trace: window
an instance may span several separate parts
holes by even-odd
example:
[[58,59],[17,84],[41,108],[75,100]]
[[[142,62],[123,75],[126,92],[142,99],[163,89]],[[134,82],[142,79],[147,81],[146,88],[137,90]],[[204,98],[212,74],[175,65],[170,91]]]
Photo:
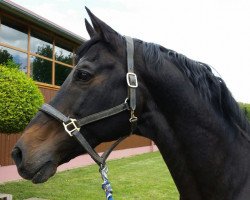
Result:
[[27,73],[27,54],[22,52],[11,49],[6,47],[0,46],[0,64],[8,64],[6,63],[11,62],[19,67],[20,70],[26,73]]
[[31,56],[31,72],[30,76],[36,81],[49,84],[52,84],[52,62],[48,60],[40,58],[41,57]]
[[56,63],[55,66],[55,85],[61,86],[69,74],[71,72],[72,68],[62,65]]
[[71,65],[73,64],[73,47],[69,45],[64,42],[58,41],[56,39],[55,54],[55,59],[58,61]]
[[9,45],[26,50],[27,50],[28,44],[28,37],[27,33],[28,31],[27,27],[24,26],[19,23],[5,17],[1,17],[0,34],[0,41],[3,43],[9,44]]
[[48,85],[57,86],[61,86],[68,75],[71,71],[74,63],[73,57],[76,44],[71,43],[58,36],[53,33],[47,31],[41,30],[37,27],[1,13],[0,16],[0,64],[9,62],[11,64],[17,65],[18,68],[40,84],[44,84]]
[[38,31],[32,30],[31,31],[30,44],[30,48],[31,52],[36,54],[41,55],[45,57],[52,58],[53,53],[53,49],[52,40],[50,37],[45,34]]

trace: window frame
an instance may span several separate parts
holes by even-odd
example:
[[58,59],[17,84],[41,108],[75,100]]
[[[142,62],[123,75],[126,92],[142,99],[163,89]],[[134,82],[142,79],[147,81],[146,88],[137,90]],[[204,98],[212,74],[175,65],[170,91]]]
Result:
[[[0,46],[6,47],[27,54],[27,76],[30,77],[31,73],[31,57],[34,56],[47,60],[52,62],[52,84],[51,84],[35,81],[37,85],[42,86],[58,89],[61,86],[55,85],[56,80],[55,79],[55,65],[56,63],[66,67],[73,68],[75,65],[75,59],[73,58],[72,65],[58,61],[56,60],[55,55],[55,50],[56,42],[65,42],[66,44],[67,45],[72,46],[73,51],[72,52],[73,56],[75,55],[76,50],[79,45],[75,43],[71,42],[60,36],[58,34],[51,31],[48,32],[37,26],[32,23],[28,22],[29,21],[24,22],[19,19],[6,13],[2,12],[1,14],[0,12],[0,27],[1,25],[2,17],[5,17],[10,19],[22,25],[27,27],[28,29],[27,35],[28,39],[27,46],[28,44],[27,50],[17,47],[13,46],[9,44],[0,42]],[[39,32],[48,36],[51,37],[52,41],[52,58],[50,58],[31,52],[31,34],[32,30]]]

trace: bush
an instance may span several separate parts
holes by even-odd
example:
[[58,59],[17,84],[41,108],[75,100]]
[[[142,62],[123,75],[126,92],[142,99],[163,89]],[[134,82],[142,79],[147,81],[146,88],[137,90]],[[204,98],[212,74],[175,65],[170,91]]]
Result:
[[19,69],[20,68],[20,64],[15,63],[13,60],[9,59],[8,58],[7,62],[6,62],[2,64],[8,68],[15,69]]
[[42,104],[44,100],[42,95],[40,91],[32,79],[27,77],[24,73],[12,67],[8,68],[6,66],[0,65],[0,132],[7,133],[16,133],[22,131],[28,123],[38,110],[38,109]]
[[247,117],[250,122],[250,104],[243,103],[239,103],[241,108]]

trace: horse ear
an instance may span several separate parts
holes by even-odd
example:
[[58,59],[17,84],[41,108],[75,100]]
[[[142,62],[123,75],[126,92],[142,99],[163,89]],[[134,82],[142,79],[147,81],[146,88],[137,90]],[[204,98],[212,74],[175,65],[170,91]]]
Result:
[[95,31],[88,21],[87,20],[85,17],[85,23],[86,29],[91,39],[95,34]]
[[106,42],[110,43],[117,39],[117,36],[119,36],[119,33],[118,33],[105,23],[94,15],[86,6],[85,8],[90,18],[94,28],[94,31],[101,36],[101,38],[105,40]]

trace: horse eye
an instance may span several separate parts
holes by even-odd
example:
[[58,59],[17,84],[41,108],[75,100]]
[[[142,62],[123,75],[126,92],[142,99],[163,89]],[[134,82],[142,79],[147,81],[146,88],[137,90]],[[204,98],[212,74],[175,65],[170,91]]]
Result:
[[90,80],[92,76],[89,72],[80,70],[77,72],[77,78],[85,82],[89,81]]

